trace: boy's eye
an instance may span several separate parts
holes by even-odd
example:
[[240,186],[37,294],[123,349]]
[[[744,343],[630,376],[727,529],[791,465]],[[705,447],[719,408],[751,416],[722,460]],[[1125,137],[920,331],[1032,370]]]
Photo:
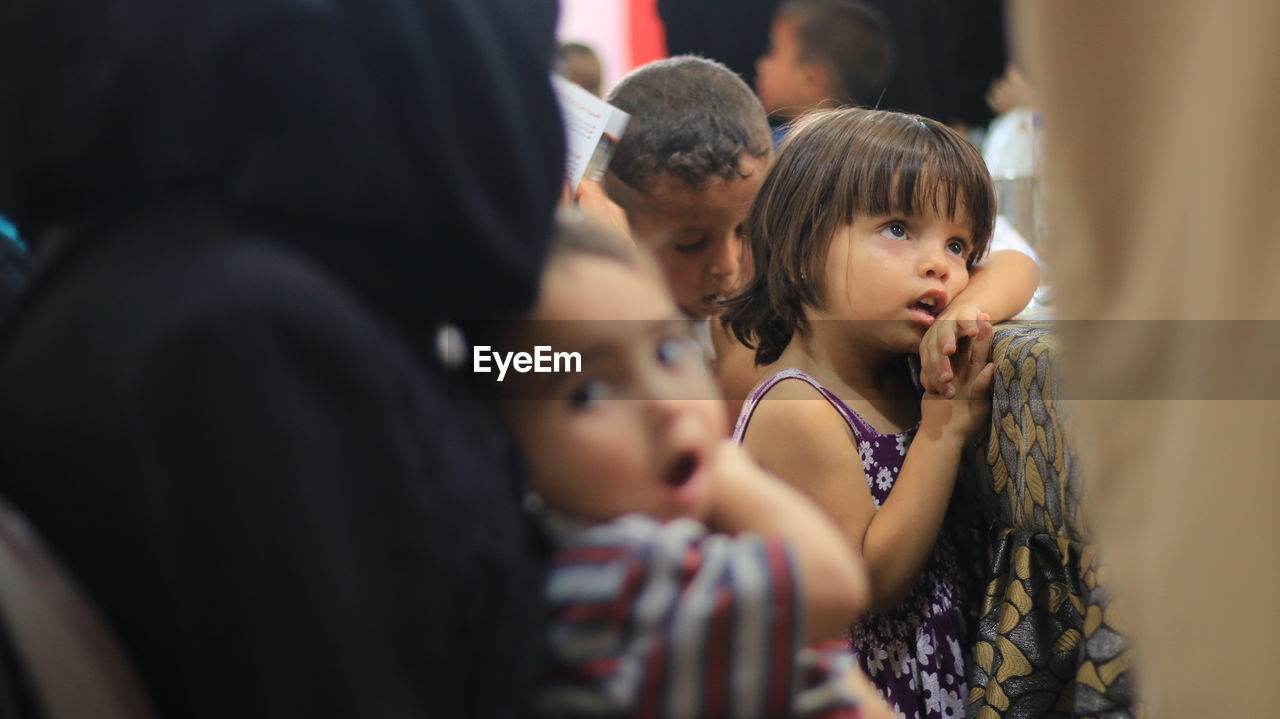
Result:
[[703,237],[691,242],[677,242],[672,244],[676,251],[685,254],[695,254],[701,251],[707,245],[707,238]]
[[904,223],[896,222],[891,222],[882,229],[880,234],[885,237],[891,239],[904,239],[907,235],[907,229]]
[[685,337],[674,336],[665,338],[659,343],[657,350],[657,357],[660,363],[666,366],[672,366],[678,364],[688,355],[690,340]]
[[967,254],[968,249],[966,243],[958,239],[952,239],[947,244],[947,250],[955,254],[964,258]]
[[590,379],[576,386],[570,394],[568,400],[571,409],[576,411],[589,409],[597,405],[608,397],[609,389],[607,383],[599,379]]

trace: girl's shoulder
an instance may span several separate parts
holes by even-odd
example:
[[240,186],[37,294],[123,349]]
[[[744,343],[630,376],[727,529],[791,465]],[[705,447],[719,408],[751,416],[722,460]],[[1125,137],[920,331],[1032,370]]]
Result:
[[765,379],[751,392],[743,406],[734,433],[734,440],[742,444],[749,428],[753,435],[769,436],[777,432],[790,436],[805,436],[811,432],[827,429],[824,434],[833,434],[828,427],[840,427],[842,436],[856,438],[876,433],[874,429],[843,401],[811,376],[796,368],[786,368]]
[[734,441],[745,446],[749,453],[768,470],[798,486],[816,487],[824,485],[857,486],[861,484],[862,464],[856,460],[859,435],[840,407],[821,385],[796,370],[799,375],[785,371],[766,380],[752,395],[744,406],[735,430]]

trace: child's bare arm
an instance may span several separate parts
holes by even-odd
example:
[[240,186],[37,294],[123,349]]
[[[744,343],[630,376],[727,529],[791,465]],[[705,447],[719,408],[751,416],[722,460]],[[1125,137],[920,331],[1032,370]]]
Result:
[[[922,401],[921,425],[908,451],[903,467],[892,491],[869,528],[864,541],[864,551],[871,569],[876,608],[895,605],[909,590],[931,553],[954,486],[963,447],[988,419],[991,411],[990,388],[995,367],[988,361],[992,332],[990,323],[979,322],[979,334],[963,344],[957,359],[956,394],[953,400],[928,392]],[[872,562],[871,557],[887,557],[888,561]]]
[[935,395],[924,401],[924,418],[891,494],[879,511],[874,507],[854,438],[837,412],[810,387],[800,383],[781,383],[769,395],[785,391],[774,401],[765,400],[757,409],[744,441],[747,447],[768,468],[809,496],[833,518],[849,545],[864,558],[871,580],[871,609],[882,610],[894,607],[911,587],[931,553],[952,492],[963,445],[990,412],[989,388],[994,369],[986,360],[990,346],[990,323],[980,323],[980,336],[973,341],[972,353],[963,345],[958,377],[959,395],[951,401]]
[[970,304],[978,306],[994,323],[1010,318],[1025,307],[1035,292],[1040,279],[1040,269],[1033,258],[1017,250],[1007,249],[994,252],[973,268],[968,285],[954,299],[952,304]]
[[740,449],[724,443],[708,470],[713,472],[714,491],[708,525],[714,530],[732,534],[742,532],[779,535],[789,541],[799,570],[807,629],[806,642],[814,642],[842,631],[867,607],[869,592],[865,567],[822,511],[797,491],[767,474]]
[[926,389],[947,396],[953,396],[951,356],[955,354],[959,339],[976,336],[979,321],[983,319],[998,322],[1012,317],[1027,305],[1039,284],[1040,270],[1034,259],[1017,250],[996,251],[973,269],[968,285],[947,306],[923,337],[920,347],[921,367],[921,380]]

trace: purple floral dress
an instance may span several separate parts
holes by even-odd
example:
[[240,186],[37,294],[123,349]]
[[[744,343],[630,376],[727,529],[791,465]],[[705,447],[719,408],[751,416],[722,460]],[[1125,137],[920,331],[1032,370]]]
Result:
[[[916,583],[899,606],[884,613],[869,613],[851,629],[852,649],[859,663],[898,714],[909,719],[954,719],[965,715],[966,694],[963,643],[965,622],[962,609],[964,588],[953,541],[945,531],[940,533],[933,554]],[[806,382],[819,391],[844,418],[858,441],[858,459],[862,464],[875,506],[878,510],[891,492],[916,429],[896,434],[879,434],[860,415],[811,377],[797,369],[784,369],[762,382],[750,394],[737,421],[733,439],[740,444],[758,402],[778,383],[792,378]]]

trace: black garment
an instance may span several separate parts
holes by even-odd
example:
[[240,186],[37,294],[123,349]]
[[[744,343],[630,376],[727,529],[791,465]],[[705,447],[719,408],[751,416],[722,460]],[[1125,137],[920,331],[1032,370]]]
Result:
[[992,82],[1003,73],[1007,60],[1004,11],[1002,0],[862,0],[878,9],[887,20],[897,51],[897,60],[879,107],[923,115],[945,123],[963,122],[972,125],[985,125],[993,116],[984,98]]
[[664,24],[669,55],[694,54],[720,61],[742,77],[754,89],[756,75],[755,62],[768,51],[770,25],[776,7],[782,0],[658,0],[658,9]]
[[23,111],[0,117],[0,197],[35,246],[40,266],[0,333],[0,486],[66,562],[119,634],[164,717],[482,717],[519,715],[537,670],[543,550],[520,509],[521,491],[503,438],[479,404],[460,400],[433,357],[429,341],[439,319],[509,311],[531,300],[547,238],[564,154],[558,116],[548,84],[555,12],[551,0],[19,0],[0,15],[0,96]]
[[[861,0],[879,10],[887,20],[897,52],[895,65],[883,97],[866,99],[868,106],[879,100],[879,108],[917,113],[948,123],[958,121],[981,126],[993,117],[984,100],[991,83],[1002,74],[1008,57],[1002,0]],[[725,63],[754,87],[756,60],[768,51],[768,34],[774,12],[782,0],[659,0],[659,10],[665,25],[670,54],[696,53]]]
[[29,267],[29,258],[25,251],[15,242],[6,237],[0,237],[0,318],[4,317],[25,282]]

